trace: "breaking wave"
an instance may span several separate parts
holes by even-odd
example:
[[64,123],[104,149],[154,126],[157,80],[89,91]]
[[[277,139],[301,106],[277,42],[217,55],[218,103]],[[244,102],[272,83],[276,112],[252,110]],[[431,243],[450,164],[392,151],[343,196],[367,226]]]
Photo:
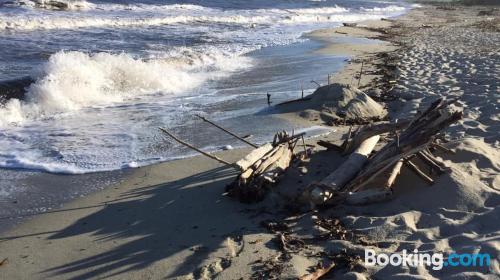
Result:
[[74,11],[89,10],[95,8],[96,5],[88,2],[84,0],[19,0],[15,1],[4,4],[5,6],[22,7],[43,9],[50,10],[59,10]]
[[0,15],[0,30],[68,29],[79,28],[114,27],[147,26],[153,26],[179,24],[225,24],[248,25],[263,24],[267,25],[324,22],[356,21],[383,17],[384,13],[403,11],[407,8],[393,5],[387,7],[363,8],[352,10],[339,6],[319,8],[273,9],[245,10],[222,10],[194,5],[179,4],[171,5],[131,5],[103,4],[93,7],[90,3],[87,7],[96,10],[91,13],[51,14],[50,16],[34,14],[23,15],[13,14]]
[[247,67],[251,63],[249,59],[243,56],[231,55],[215,49],[204,52],[199,52],[185,47],[176,49],[164,54],[164,58],[159,58],[147,60],[136,58],[128,54],[113,54],[105,53],[89,54],[75,51],[71,52],[62,51],[55,54],[38,70],[36,82],[29,87],[24,100],[10,99],[0,110],[0,124],[18,123],[28,119],[51,117],[58,113],[77,110],[85,107],[98,106],[125,101],[130,98],[143,96],[149,94],[181,94],[197,87],[209,79],[218,78],[242,67]]

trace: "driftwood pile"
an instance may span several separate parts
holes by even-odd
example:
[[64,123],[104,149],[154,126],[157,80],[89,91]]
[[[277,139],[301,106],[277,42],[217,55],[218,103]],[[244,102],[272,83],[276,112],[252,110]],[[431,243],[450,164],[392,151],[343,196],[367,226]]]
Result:
[[[429,148],[446,149],[435,142],[437,134],[450,125],[462,118],[462,112],[453,112],[448,107],[457,100],[446,101],[441,98],[430,105],[428,109],[412,120],[393,123],[372,124],[361,129],[356,133],[350,133],[342,146],[337,148],[351,154],[347,160],[336,170],[320,182],[310,185],[305,193],[306,198],[315,205],[330,205],[344,202],[350,204],[362,204],[384,200],[392,196],[392,187],[403,165],[405,165],[428,183],[433,183],[433,179],[412,161],[416,156],[438,174],[444,172],[445,168],[432,154]],[[394,140],[384,146],[372,156],[371,155],[382,134],[388,132],[397,132]],[[390,170],[386,183],[380,186],[368,187],[373,180],[388,170]]]
[[[302,158],[307,157],[312,150],[306,147],[304,137],[305,133],[288,135],[286,131],[278,132],[274,137],[272,143],[265,144],[260,147],[248,141],[245,137],[241,137],[202,116],[197,115],[195,116],[254,148],[251,152],[242,159],[234,163],[230,163],[219,157],[202,150],[183,140],[178,137],[164,128],[159,128],[162,132],[177,142],[206,156],[221,163],[236,169],[240,172],[236,180],[227,186],[226,190],[229,195],[238,199],[243,202],[256,202],[262,200],[269,189],[277,183],[291,163],[294,158]],[[294,155],[294,150],[299,140],[302,140],[303,151]]]
[[276,134],[272,143],[266,144],[254,150],[236,163],[241,171],[239,175],[226,189],[230,196],[237,198],[243,202],[254,202],[262,200],[269,189],[277,183],[285,171],[290,165],[294,156],[294,149],[299,139],[303,139],[303,134],[289,136],[285,131]]
[[[430,107],[412,120],[401,120],[393,123],[387,122],[372,123],[364,126],[353,132],[350,130],[342,146],[337,146],[331,143],[323,141],[320,145],[340,151],[349,156],[335,171],[319,182],[311,184],[304,193],[305,199],[315,205],[331,205],[340,203],[357,204],[363,204],[385,200],[392,196],[392,187],[403,166],[407,167],[417,175],[430,184],[434,182],[430,174],[442,174],[446,169],[442,163],[433,156],[431,149],[450,151],[435,141],[440,132],[455,122],[462,118],[462,112],[453,111],[448,107],[458,100],[446,101],[441,98],[430,105]],[[258,146],[239,136],[198,115],[203,120],[255,148],[246,156],[235,163],[230,163],[212,154],[207,153],[180,139],[165,129],[160,128],[164,133],[181,144],[199,152],[204,155],[239,170],[239,174],[235,180],[225,188],[227,193],[243,202],[256,202],[262,200],[267,192],[278,182],[296,158],[307,157],[312,150],[307,148],[304,139],[304,133],[290,136],[284,131],[277,133],[272,142]],[[388,143],[372,155],[375,148],[384,133],[394,133],[394,140]],[[384,184],[369,184],[382,175],[388,176]],[[431,172],[424,172],[413,160],[417,158],[421,164],[426,164]],[[305,150],[294,154],[294,149],[300,139]]]

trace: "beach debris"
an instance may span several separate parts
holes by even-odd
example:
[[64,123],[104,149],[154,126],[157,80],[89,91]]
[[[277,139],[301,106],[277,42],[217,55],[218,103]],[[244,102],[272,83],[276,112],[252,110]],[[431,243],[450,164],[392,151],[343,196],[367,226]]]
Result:
[[344,23],[346,22],[342,23],[344,25],[342,26],[349,27],[356,27],[357,25],[357,23]]
[[326,240],[330,239],[341,240],[347,240],[348,233],[344,226],[339,219],[335,218],[320,218],[315,220],[315,225],[320,229],[322,233],[314,238],[317,240]]
[[[369,126],[364,131],[363,136],[356,141],[346,139],[347,143],[353,143],[348,149],[356,148],[349,157],[338,169],[318,183],[314,183],[309,186],[304,194],[309,201],[315,205],[330,205],[344,202],[351,204],[363,204],[383,201],[392,197],[392,187],[403,165],[406,166],[430,185],[435,181],[412,161],[415,157],[426,158],[422,161],[439,174],[445,170],[434,157],[428,148],[438,145],[447,152],[450,150],[434,142],[438,133],[462,118],[462,112],[453,110],[449,108],[457,99],[447,101],[441,98],[431,104],[429,108],[409,122],[404,121],[406,127],[396,134],[395,139],[384,146],[372,156],[369,156],[381,136],[373,131],[385,131],[389,128],[402,128],[397,123]],[[385,185],[368,188],[368,183],[391,167],[391,171]],[[356,134],[349,133],[348,138],[356,139]],[[356,147],[355,143],[361,143]]]
[[297,252],[301,250],[305,245],[304,241],[296,237],[294,237],[286,233],[278,233],[277,237],[276,242],[279,245],[280,249],[286,253]]
[[264,279],[281,279],[283,272],[286,268],[290,266],[290,264],[287,264],[290,259],[289,254],[284,253],[280,253],[280,254],[271,258],[267,260],[261,260],[255,263],[258,264],[255,268],[255,272],[252,274],[251,279],[259,280]]
[[[269,189],[277,183],[285,171],[290,165],[293,158],[297,156],[294,155],[294,149],[299,139],[303,138],[304,133],[290,136],[284,131],[276,134],[272,143],[269,143],[251,151],[248,155],[236,163],[241,172],[237,178],[232,183],[227,186],[226,190],[230,196],[238,199],[243,202],[254,202],[262,200]],[[303,154],[307,157],[307,149]]]
[[492,8],[493,9],[487,10],[482,10],[478,12],[477,16],[493,16],[497,10]]
[[411,122],[411,120],[408,119],[404,120],[397,120],[394,122],[384,122],[372,123],[364,126],[359,129],[347,137],[342,145],[343,153],[348,154],[352,153],[356,147],[359,147],[362,142],[369,138],[373,136],[378,135],[385,133],[398,131],[402,129],[407,127]]
[[315,280],[319,279],[331,271],[335,266],[335,262],[331,261],[331,262],[324,264],[318,264],[315,271],[311,274],[305,275],[299,278],[299,280]]
[[203,151],[200,149],[196,147],[191,144],[184,141],[180,139],[176,136],[165,129],[160,127],[159,129],[164,133],[170,137],[174,140],[181,144],[194,150],[210,158],[215,160],[228,166],[233,166],[233,164],[226,161],[216,156]]
[[266,228],[269,232],[274,233],[283,232],[287,232],[290,228],[288,224],[282,221],[267,220],[260,222],[260,225]]
[[222,127],[215,123],[200,115],[195,115],[195,116],[217,128],[232,136],[245,143],[255,148],[259,147],[257,145],[250,142],[244,138],[239,136],[232,132]]
[[318,140],[320,141],[317,141],[317,145],[321,146],[327,149],[328,150],[333,150],[338,152],[342,152],[345,150],[340,146],[335,144],[327,141],[322,140]]
[[6,265],[8,262],[8,258],[4,258],[1,262],[0,260],[0,267]]
[[349,157],[343,164],[338,167],[335,171],[325,178],[318,184],[313,184],[311,187],[311,201],[315,204],[321,204],[332,197],[334,193],[339,191],[341,187],[346,184],[356,176],[368,160],[369,156],[380,139],[380,135],[375,135],[363,141],[360,145]]

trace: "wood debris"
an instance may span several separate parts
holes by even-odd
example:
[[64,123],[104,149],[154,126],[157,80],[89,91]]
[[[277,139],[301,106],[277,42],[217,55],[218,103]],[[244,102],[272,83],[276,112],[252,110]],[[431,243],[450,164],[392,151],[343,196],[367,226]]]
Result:
[[[237,198],[243,202],[254,202],[262,200],[269,189],[277,183],[287,168],[289,167],[294,156],[294,149],[297,144],[298,140],[302,138],[303,134],[290,136],[284,131],[275,135],[273,143],[266,144],[252,151],[246,156],[235,164],[242,170],[239,175],[226,189],[230,196]],[[307,157],[307,150],[304,152]]]
[[[447,152],[453,152],[442,145],[435,143],[436,135],[453,123],[462,118],[462,112],[451,111],[448,107],[457,100],[446,101],[440,98],[430,105],[428,109],[410,121],[403,121],[399,123],[384,123],[366,126],[352,135],[350,133],[343,146],[346,152],[355,149],[344,163],[338,169],[318,183],[310,185],[305,193],[306,198],[315,205],[328,204],[336,204],[342,202],[353,204],[363,204],[383,201],[392,197],[392,187],[403,165],[407,167],[430,185],[435,181],[414,162],[413,158],[418,158],[437,174],[441,174],[446,170],[433,155],[428,148],[432,147]],[[398,130],[402,131],[396,134],[395,139],[384,146],[371,157],[370,154],[378,140],[380,134]],[[369,189],[367,184],[390,168],[392,168],[385,185]]]
[[315,280],[319,279],[328,273],[335,267],[335,263],[334,262],[330,262],[330,263],[323,265],[319,265],[313,273],[308,275],[305,275],[299,278],[299,280]]

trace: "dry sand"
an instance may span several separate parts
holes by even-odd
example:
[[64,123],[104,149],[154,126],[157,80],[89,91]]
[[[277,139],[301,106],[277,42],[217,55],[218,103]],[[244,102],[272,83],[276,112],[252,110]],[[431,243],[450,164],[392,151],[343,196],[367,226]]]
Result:
[[[377,52],[390,50],[398,65],[395,85],[390,94],[398,98],[386,104],[392,118],[409,116],[438,96],[458,97],[465,116],[461,122],[446,131],[455,154],[438,154],[451,172],[439,177],[433,186],[429,186],[404,168],[395,187],[396,197],[393,201],[365,206],[337,208],[294,215],[294,197],[311,182],[320,180],[334,170],[344,159],[336,152],[317,149],[306,168],[310,171],[304,174],[292,167],[276,189],[261,203],[249,205],[239,203],[223,195],[225,185],[235,176],[235,171],[203,157],[180,160],[136,169],[124,182],[65,205],[62,209],[41,215],[5,233],[0,239],[0,261],[7,259],[0,267],[0,279],[77,279],[100,278],[125,279],[247,279],[296,278],[307,273],[320,262],[345,250],[349,256],[356,254],[363,256],[365,247],[388,253],[417,249],[427,252],[489,253],[493,258],[490,267],[446,268],[438,272],[426,267],[365,267],[359,262],[351,262],[351,266],[342,266],[341,261],[353,261],[348,257],[337,258],[338,264],[333,273],[325,278],[364,279],[408,278],[415,279],[498,279],[500,272],[498,259],[500,250],[500,169],[499,134],[500,114],[498,98],[500,32],[492,30],[489,18],[476,16],[480,8],[474,7],[445,10],[428,6],[416,9],[394,22],[382,21],[362,24],[389,28],[391,43],[355,45],[347,42],[339,32],[348,32],[355,37],[377,37],[382,34],[360,28],[342,28],[315,32],[311,35],[330,44],[320,52],[329,51],[357,56],[333,79],[337,82],[358,83],[353,77],[360,69],[359,57],[367,60],[360,87],[373,94],[386,86],[376,67],[382,58],[372,56]],[[287,226],[288,238],[297,238],[290,253],[284,254],[276,240],[277,234],[259,224],[268,220],[276,220],[275,226]],[[333,228],[348,230],[345,240],[336,235],[320,240],[314,237],[322,234],[334,218],[339,218],[342,225]],[[306,121],[300,115],[310,104],[304,102],[282,117]],[[237,160],[249,150],[235,150],[219,153],[227,160]],[[336,132],[324,138],[337,143],[348,127],[338,126]],[[325,122],[319,119],[310,121],[311,125]],[[498,20],[498,13],[491,20]],[[317,139],[309,139],[313,145]]]

